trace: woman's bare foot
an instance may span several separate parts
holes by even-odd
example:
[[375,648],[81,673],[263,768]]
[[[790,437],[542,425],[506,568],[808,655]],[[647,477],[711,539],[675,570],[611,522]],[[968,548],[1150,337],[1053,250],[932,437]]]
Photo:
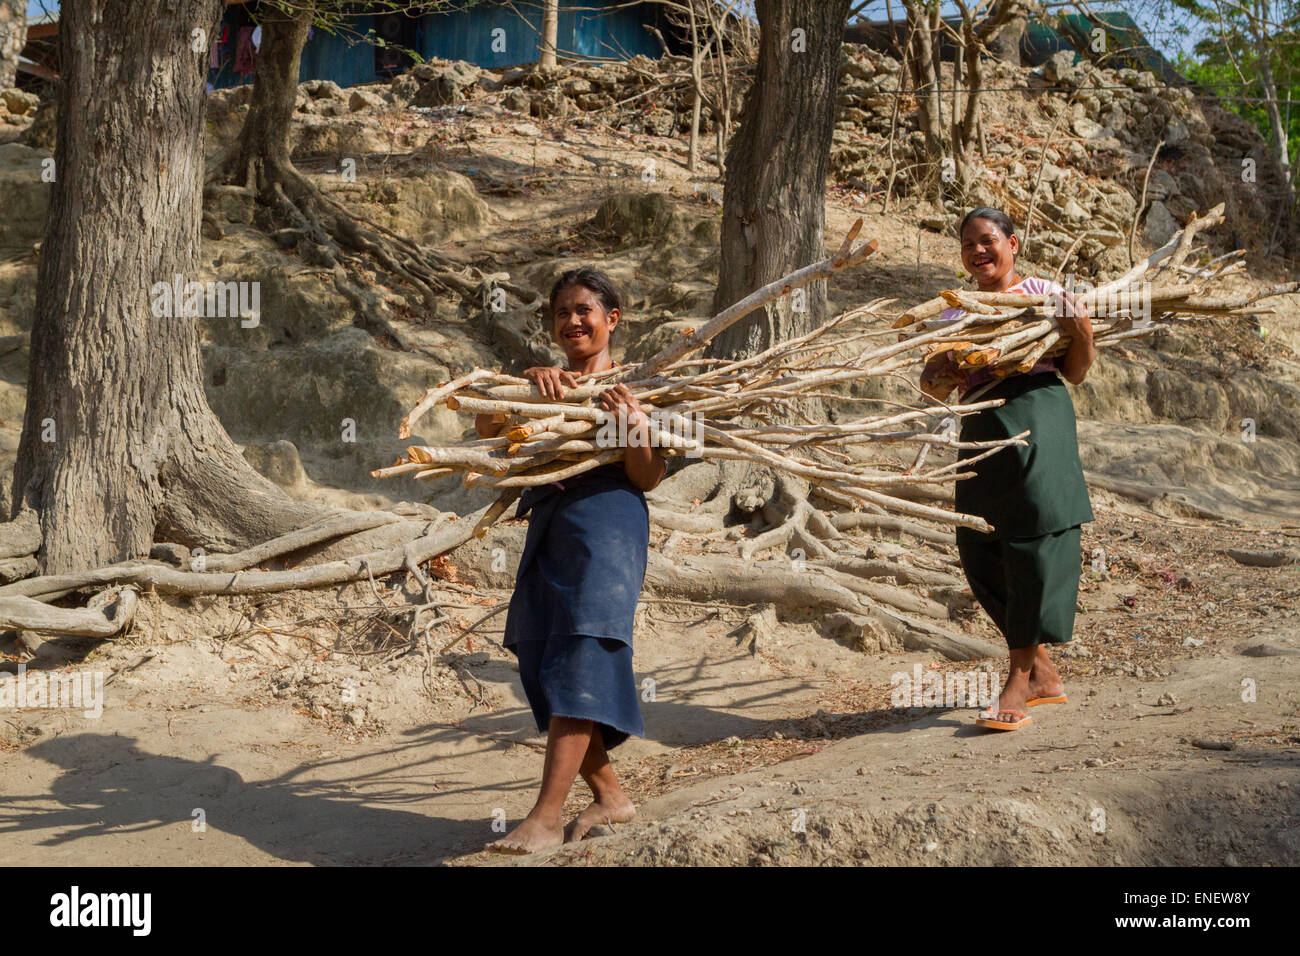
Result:
[[1043,645],[1039,645],[1030,671],[1028,683],[1028,698],[1050,698],[1062,696],[1065,691],[1064,683]]
[[595,800],[572,820],[564,830],[564,842],[573,842],[583,839],[591,828],[598,825],[629,822],[635,817],[635,807],[631,800],[624,795],[617,797],[607,797]]
[[1027,700],[1030,695],[1030,673],[1036,659],[1037,649],[1033,647],[1010,649],[1010,663],[1007,680],[1003,685],[996,707],[990,706],[979,714],[979,719],[991,719],[1003,723],[1015,723],[1027,715]]
[[486,851],[516,854],[525,854],[560,846],[565,840],[565,831],[558,822],[550,823],[538,819],[530,815],[513,830],[504,837],[485,846]]
[[1027,713],[1027,701],[1028,695],[1022,685],[1018,687],[1004,687],[996,707],[989,706],[978,715],[982,718],[991,719],[1006,723],[1014,723],[1024,717]]

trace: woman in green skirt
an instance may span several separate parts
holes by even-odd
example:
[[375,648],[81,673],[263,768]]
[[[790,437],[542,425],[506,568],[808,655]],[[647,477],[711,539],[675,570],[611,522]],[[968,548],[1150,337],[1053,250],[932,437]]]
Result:
[[[1012,220],[1001,211],[982,206],[967,214],[960,226],[962,262],[982,291],[1057,295],[1059,325],[1071,344],[1062,356],[1040,361],[1030,372],[997,379],[985,369],[963,372],[948,352],[931,357],[922,374],[922,389],[942,401],[956,388],[963,401],[979,392],[979,399],[1003,399],[1005,404],[963,418],[960,441],[979,442],[1011,437],[1030,430],[1027,447],[1009,447],[970,466],[975,476],[956,483],[956,510],[982,517],[993,527],[988,534],[959,526],[956,534],[960,560],[973,593],[1004,636],[1010,649],[1010,670],[997,704],[980,713],[976,724],[995,730],[1015,730],[1032,722],[1027,710],[1037,704],[1066,702],[1065,687],[1045,648],[1071,640],[1081,566],[1080,524],[1094,520],[1078,453],[1074,407],[1061,377],[1075,385],[1083,381],[1095,357],[1091,324],[1084,306],[1057,284],[1036,277],[1024,278],[1014,268],[1019,245]],[[948,309],[939,322],[954,322],[964,313]],[[963,449],[961,459],[977,453]]]

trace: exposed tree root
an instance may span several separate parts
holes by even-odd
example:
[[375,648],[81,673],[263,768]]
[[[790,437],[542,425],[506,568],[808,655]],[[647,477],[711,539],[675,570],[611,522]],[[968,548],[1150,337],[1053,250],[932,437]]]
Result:
[[[445,363],[446,355],[422,343],[403,328],[392,307],[406,304],[387,285],[410,289],[431,313],[439,300],[459,299],[485,334],[498,336],[519,358],[553,357],[535,315],[542,303],[540,296],[511,282],[508,273],[483,274],[479,269],[461,267],[434,250],[399,234],[350,210],[283,159],[279,161],[254,160],[242,171],[244,186],[213,182],[204,189],[208,197],[232,192],[255,197],[269,215],[262,216],[262,227],[282,246],[295,248],[307,263],[331,271],[334,286],[356,310],[358,324],[373,334],[386,338],[402,348]],[[388,276],[383,285],[370,280],[369,270]],[[236,175],[229,166],[225,175]]]
[[68,636],[105,638],[118,634],[131,624],[138,602],[138,590],[128,586],[114,591],[106,591],[94,596],[85,608],[59,608],[25,596],[0,596],[0,629],[15,629],[42,632],[53,632]]
[[[991,644],[960,634],[907,612],[877,602],[897,598],[900,591],[827,570],[798,570],[796,565],[778,562],[755,564],[739,558],[722,555],[696,555],[672,561],[652,550],[647,567],[646,586],[652,594],[744,606],[771,604],[790,611],[826,614],[837,611],[868,619],[898,639],[906,649],[933,650],[957,661],[998,655],[999,650]],[[929,601],[932,616],[947,617],[946,610]],[[907,602],[926,610],[923,598]]]
[[[420,564],[456,547],[472,537],[474,525],[487,508],[471,515],[433,525],[430,531],[399,547],[373,551],[345,559],[288,571],[258,571],[210,572],[184,571],[154,562],[125,562],[81,573],[34,577],[0,587],[0,599],[19,595],[42,601],[51,601],[81,588],[99,585],[132,583],[149,586],[161,592],[189,596],[208,595],[261,594],[295,589],[324,587],[386,574]],[[269,543],[264,547],[280,551],[280,546]]]
[[865,511],[836,514],[829,518],[837,530],[842,531],[865,528],[906,534],[924,541],[951,547],[955,547],[955,535],[950,532],[940,531],[912,521],[888,515],[871,513]]

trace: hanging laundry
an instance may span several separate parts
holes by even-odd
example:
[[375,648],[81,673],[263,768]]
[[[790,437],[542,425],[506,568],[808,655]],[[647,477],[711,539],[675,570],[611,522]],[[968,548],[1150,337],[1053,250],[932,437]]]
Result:
[[253,73],[255,68],[255,52],[252,41],[254,27],[241,27],[237,35],[234,66],[234,72],[240,77]]
[[253,31],[251,40],[255,51],[260,51],[260,45],[262,37],[262,28],[259,24]]
[[220,65],[220,51],[221,45],[220,41],[215,41],[212,45],[209,65],[211,69],[219,69]]

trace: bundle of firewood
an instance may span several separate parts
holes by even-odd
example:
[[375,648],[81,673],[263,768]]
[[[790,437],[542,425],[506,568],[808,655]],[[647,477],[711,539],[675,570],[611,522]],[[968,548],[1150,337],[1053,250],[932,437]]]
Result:
[[[843,314],[811,332],[740,360],[709,359],[698,354],[716,335],[747,314],[787,293],[866,259],[877,249],[875,241],[854,246],[859,220],[835,256],[771,283],[713,318],[700,330],[689,330],[643,364],[584,376],[557,401],[543,397],[529,380],[479,368],[428,391],[402,422],[398,437],[408,438],[417,419],[437,404],[472,415],[490,414],[505,422],[499,436],[443,446],[411,445],[393,466],[372,471],[374,477],[409,475],[425,481],[460,474],[466,487],[493,487],[502,493],[475,530],[481,536],[527,487],[560,481],[622,459],[627,441],[648,442],[664,455],[751,461],[807,481],[822,497],[844,507],[911,516],[987,530],[984,520],[915,501],[922,489],[962,479],[968,472],[959,470],[1010,445],[1024,444],[1025,434],[995,442],[961,443],[952,429],[932,432],[933,422],[1001,405],[1001,401],[937,404],[918,391],[919,404],[848,421],[813,422],[801,413],[808,403],[850,400],[849,384],[913,369],[938,351],[951,351],[964,368],[990,367],[995,376],[1027,371],[1040,359],[1062,353],[1070,344],[1056,319],[1060,305],[1050,296],[949,291],[904,313],[891,329],[871,321],[890,300],[880,300]],[[1194,267],[1185,266],[1196,232],[1223,219],[1220,205],[1117,280],[1078,297],[1088,308],[1099,348],[1146,334],[1187,316],[1245,314],[1257,299],[1297,289],[1298,283],[1231,298],[1208,296],[1213,281],[1241,269],[1240,252]],[[626,385],[649,418],[639,436],[594,403],[600,392],[616,382]],[[913,442],[919,449],[912,468],[889,471],[865,464],[858,445]],[[936,444],[976,452],[970,458],[923,470],[927,451]],[[954,322],[935,321],[943,310],[955,307],[966,313]],[[882,336],[898,340],[881,346]]]
[[697,354],[721,331],[755,309],[813,281],[865,260],[877,249],[874,241],[853,247],[859,221],[836,256],[771,283],[717,316],[700,330],[690,330],[643,364],[584,376],[557,401],[543,397],[529,380],[479,368],[428,391],[402,422],[398,437],[407,438],[419,417],[437,404],[471,415],[488,414],[505,418],[500,436],[443,446],[411,445],[395,465],[371,472],[376,477],[411,475],[424,481],[460,474],[466,487],[493,487],[503,492],[476,529],[481,535],[527,487],[557,482],[621,459],[630,433],[624,424],[594,403],[598,394],[616,381],[626,386],[647,414],[643,432],[633,440],[648,442],[666,456],[747,460],[802,478],[832,501],[984,529],[983,520],[892,495],[905,485],[946,483],[962,477],[956,463],[903,475],[865,467],[850,450],[868,442],[908,442],[972,448],[981,457],[1022,441],[1024,436],[962,446],[951,433],[932,434],[926,426],[937,412],[961,415],[1001,403],[989,402],[965,406],[934,406],[925,398],[921,407],[893,408],[851,422],[813,423],[799,413],[809,401],[834,402],[849,399],[847,384],[897,372],[918,363],[925,336],[878,346],[869,340],[895,336],[889,328],[852,331],[890,300],[881,300],[843,314],[808,334],[782,342],[756,355],[738,360],[709,359]]
[[[1217,279],[1243,271],[1243,251],[1237,250],[1193,268],[1186,265],[1197,233],[1224,220],[1222,203],[1203,218],[1194,219],[1162,247],[1114,281],[1078,294],[1074,302],[1048,295],[948,291],[902,314],[894,324],[913,342],[926,341],[926,358],[947,352],[961,370],[970,372],[985,367],[996,378],[1030,371],[1040,360],[1060,355],[1068,349],[1070,341],[1057,320],[1062,312],[1082,306],[1091,318],[1096,348],[1104,348],[1196,317],[1256,314],[1269,311],[1253,306],[1258,300],[1300,289],[1300,283],[1290,283],[1235,296],[1214,296],[1209,293]],[[958,308],[965,313],[953,322],[938,318],[943,310]],[[934,329],[942,329],[943,335],[934,339]]]

